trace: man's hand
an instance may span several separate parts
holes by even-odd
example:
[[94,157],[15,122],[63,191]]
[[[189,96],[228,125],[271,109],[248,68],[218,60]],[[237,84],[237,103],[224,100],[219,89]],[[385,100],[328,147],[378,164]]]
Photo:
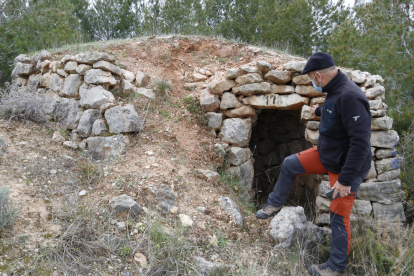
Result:
[[313,105],[310,107],[313,115],[315,114],[315,111],[318,106],[319,108],[319,105]]
[[333,198],[336,198],[337,193],[339,193],[341,197],[345,197],[349,195],[350,193],[351,187],[349,186],[345,186],[341,184],[337,181],[336,182],[332,188],[331,189],[331,190],[335,189],[333,196]]

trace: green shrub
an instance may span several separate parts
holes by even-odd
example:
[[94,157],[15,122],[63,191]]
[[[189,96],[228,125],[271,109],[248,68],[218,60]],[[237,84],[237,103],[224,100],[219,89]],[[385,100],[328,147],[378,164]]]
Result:
[[191,97],[184,97],[183,100],[184,104],[188,105],[186,107],[186,108],[188,111],[196,116],[200,124],[205,125],[209,124],[208,123],[208,120],[206,115],[199,102],[199,100],[190,96]]
[[11,226],[22,209],[22,204],[17,205],[9,198],[10,192],[9,188],[6,186],[1,186],[0,189],[0,232],[3,227]]
[[172,85],[167,81],[165,79],[161,79],[161,80],[155,82],[156,89],[159,95],[162,96],[168,95],[168,91],[172,91]]
[[398,146],[398,150],[399,154],[403,157],[404,161],[401,165],[401,173],[400,177],[402,182],[402,186],[406,194],[406,199],[404,203],[407,221],[412,223],[414,220],[414,142],[414,127],[412,124],[407,131],[404,131],[400,138],[401,138]]

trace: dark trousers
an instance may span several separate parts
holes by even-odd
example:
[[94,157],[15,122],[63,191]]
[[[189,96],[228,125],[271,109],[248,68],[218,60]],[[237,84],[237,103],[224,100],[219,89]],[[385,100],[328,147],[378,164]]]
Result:
[[[350,220],[351,210],[358,190],[360,185],[364,180],[364,176],[357,176],[351,185],[351,194],[345,197],[340,197],[332,201],[330,205],[330,222],[332,230],[332,241],[330,253],[330,257],[328,263],[334,270],[343,271],[346,267],[346,260],[349,253],[351,238]],[[267,203],[274,206],[283,206],[298,175],[308,174],[321,174],[328,173],[331,187],[335,184],[338,178],[339,174],[330,172],[324,168],[320,161],[317,147],[315,147],[296,154],[290,155],[283,161],[280,174],[272,193],[269,195]]]

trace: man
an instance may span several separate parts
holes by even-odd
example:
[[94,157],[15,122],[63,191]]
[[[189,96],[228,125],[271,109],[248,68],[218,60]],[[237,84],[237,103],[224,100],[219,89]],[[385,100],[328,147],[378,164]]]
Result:
[[279,178],[263,209],[259,210],[256,214],[257,218],[265,219],[275,215],[281,210],[298,175],[309,174],[329,174],[330,184],[332,191],[334,188],[333,199],[330,206],[330,220],[332,231],[332,243],[328,262],[322,265],[311,265],[308,270],[314,275],[339,275],[346,267],[346,260],[349,253],[351,235],[350,230],[350,216],[353,203],[360,185],[364,180],[370,170],[371,158],[370,140],[371,128],[371,118],[369,104],[366,97],[359,87],[355,84],[335,66],[332,56],[326,53],[318,52],[311,56],[301,74],[308,74],[316,90],[327,93],[326,98],[323,105],[319,107],[315,105],[312,109],[316,116],[320,116],[319,135],[317,146],[293,155],[289,156],[283,161]]

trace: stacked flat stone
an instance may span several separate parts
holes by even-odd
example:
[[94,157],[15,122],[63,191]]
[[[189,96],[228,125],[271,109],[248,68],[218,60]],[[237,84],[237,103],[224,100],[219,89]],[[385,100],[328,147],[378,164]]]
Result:
[[19,95],[31,94],[39,103],[44,113],[50,118],[60,123],[67,129],[75,133],[77,137],[86,138],[90,136],[103,136],[109,133],[117,134],[140,131],[142,127],[142,123],[133,105],[129,104],[121,106],[117,104],[114,95],[108,90],[117,89],[125,94],[132,93],[139,93],[138,88],[151,97],[155,96],[152,91],[143,87],[148,84],[149,76],[139,70],[136,74],[120,68],[115,64],[115,58],[106,53],[97,52],[87,53],[79,53],[75,55],[66,55],[59,61],[53,61],[50,53],[44,51],[31,57],[20,55],[15,58],[15,67],[12,73],[13,82]]
[[[215,130],[221,139],[222,143],[216,145],[220,151],[229,151],[231,155],[238,153],[241,157],[230,159],[229,171],[238,175],[244,185],[251,187],[254,174],[254,161],[249,146],[252,129],[262,109],[300,110],[300,120],[306,126],[304,136],[312,145],[316,145],[319,135],[319,117],[312,115],[311,106],[317,104],[322,106],[326,95],[315,90],[309,77],[299,73],[306,65],[306,61],[291,61],[278,68],[267,62],[263,61],[256,62],[256,66],[243,66],[239,68],[226,69],[225,79],[212,81],[207,89],[202,92],[200,99],[200,104],[207,113],[209,126]],[[352,213],[352,219],[369,217],[373,216],[376,220],[395,221],[405,221],[402,202],[404,195],[399,178],[400,170],[398,164],[400,160],[395,147],[399,140],[398,134],[392,129],[393,119],[386,116],[385,89],[381,84],[383,80],[381,76],[355,70],[341,69],[353,82],[357,84],[366,95],[370,105],[370,111],[372,116],[371,135],[372,166],[366,180],[361,186]],[[325,192],[322,188],[330,181],[323,181],[315,187],[317,219],[319,225],[329,224],[329,201],[325,196]]]

